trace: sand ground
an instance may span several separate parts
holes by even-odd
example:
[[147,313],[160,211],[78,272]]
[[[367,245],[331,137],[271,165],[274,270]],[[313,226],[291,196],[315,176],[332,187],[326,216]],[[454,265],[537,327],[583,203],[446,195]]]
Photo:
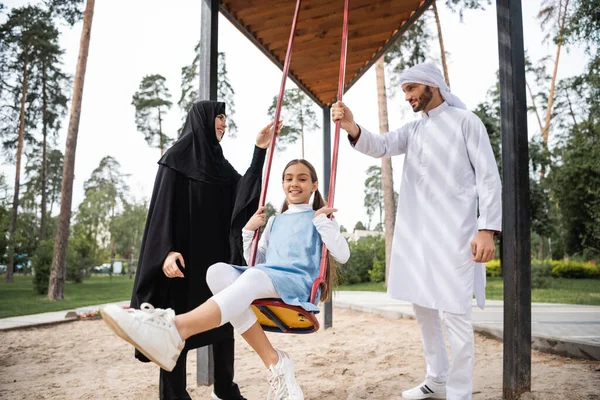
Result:
[[[133,357],[133,348],[113,334],[100,319],[68,323],[47,327],[13,331],[0,333],[0,399],[158,399],[158,366],[138,362]],[[339,309],[334,309],[334,328],[309,335],[268,334],[274,345],[290,353],[295,362],[297,379],[304,391],[306,399],[399,399],[402,390],[420,383],[424,375],[425,368],[417,322],[411,319],[395,320]],[[546,400],[600,399],[600,362],[583,361],[534,352],[532,358],[532,398]],[[474,399],[502,399],[502,343],[476,334],[476,359],[474,371]],[[267,394],[266,372],[259,359],[241,338],[236,337],[236,381],[248,400],[265,399]],[[193,399],[210,399],[211,387],[195,387],[195,351],[188,356],[188,391]]]

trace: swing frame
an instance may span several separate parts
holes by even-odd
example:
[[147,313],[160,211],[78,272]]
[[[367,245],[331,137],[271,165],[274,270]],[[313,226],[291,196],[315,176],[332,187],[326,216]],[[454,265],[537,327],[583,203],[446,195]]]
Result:
[[[305,310],[301,307],[287,304],[281,299],[270,298],[256,300],[251,305],[263,330],[271,332],[304,334],[316,332],[320,326],[315,313]],[[277,136],[276,127],[279,120],[285,91],[285,84],[288,77],[299,12],[302,0],[297,0],[284,64],[283,73],[274,119],[271,143],[268,152],[267,164],[259,202],[259,208],[265,205],[272,162]],[[349,0],[344,0],[344,6],[337,99],[342,102],[346,70],[346,63],[348,34]],[[332,208],[334,204],[341,122],[337,121],[335,126],[334,143],[328,196],[327,207]],[[317,305],[319,301],[316,297],[320,287],[321,291],[327,290],[326,278],[327,272],[328,250],[323,243],[319,275],[314,282],[311,289],[310,302]],[[260,231],[256,229],[252,243],[249,266],[255,266]]]

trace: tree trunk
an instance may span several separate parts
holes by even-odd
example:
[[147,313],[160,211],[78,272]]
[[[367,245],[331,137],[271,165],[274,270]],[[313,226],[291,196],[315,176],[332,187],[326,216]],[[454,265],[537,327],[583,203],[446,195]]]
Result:
[[9,237],[9,247],[8,251],[9,259],[6,274],[6,283],[12,283],[13,279],[15,256],[15,239],[17,219],[19,198],[20,178],[21,158],[23,146],[23,141],[25,125],[25,110],[28,79],[28,54],[25,53],[24,58],[23,77],[20,112],[18,135],[18,140],[16,158],[16,166],[13,204]]
[[[393,170],[390,156],[382,159],[382,182],[383,194],[384,212],[385,250],[386,254],[385,281],[387,287],[387,281],[389,274],[390,262],[393,238],[396,214],[393,186]],[[387,105],[387,100],[385,83],[384,60],[382,56],[375,64],[378,99],[379,119],[379,124],[380,132],[384,133],[389,131]]]
[[436,1],[433,1],[432,6],[436,22],[441,54],[441,58],[443,69],[444,77],[447,85],[450,87],[449,76],[444,45],[440,20],[436,3]]
[[74,88],[67,140],[64,158],[63,174],[61,190],[61,206],[56,235],[53,257],[53,261],[49,285],[48,296],[50,300],[64,299],[64,271],[66,267],[66,258],[67,254],[71,212],[75,160],[78,130],[81,112],[81,106],[84,83],[90,40],[94,6],[96,0],[87,0],[85,9],[79,56],[74,84]]
[[[548,144],[550,127],[551,125],[552,111],[554,100],[554,95],[557,77],[559,61],[563,40],[562,32],[565,26],[567,11],[569,0],[565,0],[564,8],[562,8],[562,1],[559,2],[559,24],[558,28],[559,30],[555,62],[551,83],[546,111],[546,115],[544,127],[542,133],[544,152],[549,153],[549,148]],[[543,165],[540,172],[540,176],[543,178],[546,172]]]
[[41,180],[41,207],[40,230],[40,241],[45,240],[46,230],[46,220],[47,198],[47,189],[46,191],[47,183],[47,139],[47,99],[46,86],[47,76],[45,63],[43,60],[42,65],[42,81],[43,101],[42,110],[43,130],[42,153]]
[[[554,99],[554,95],[557,76],[559,61],[563,40],[562,32],[564,28],[566,20],[567,10],[569,0],[566,0],[563,12],[562,7],[562,0],[559,4],[559,9],[562,13],[562,20],[563,21],[559,20],[559,34],[557,42],[557,48],[555,62],[551,83],[548,100],[548,105],[546,111],[546,115],[544,129],[542,133],[543,141],[547,144],[549,136],[550,124],[552,115],[552,111]],[[559,17],[560,19],[560,12]]]
[[537,118],[540,129],[540,133],[542,132],[544,128],[542,124],[540,116],[535,102],[535,98],[534,96],[531,88],[528,81],[526,79],[526,86],[530,95],[531,100],[533,109]]

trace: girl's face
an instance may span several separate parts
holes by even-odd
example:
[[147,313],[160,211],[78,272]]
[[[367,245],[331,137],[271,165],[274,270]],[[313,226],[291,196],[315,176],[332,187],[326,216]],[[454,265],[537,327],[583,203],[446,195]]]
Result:
[[297,163],[290,166],[285,170],[282,185],[288,204],[308,204],[312,193],[316,191],[318,187],[318,182],[312,182],[312,181],[309,169],[301,163]]

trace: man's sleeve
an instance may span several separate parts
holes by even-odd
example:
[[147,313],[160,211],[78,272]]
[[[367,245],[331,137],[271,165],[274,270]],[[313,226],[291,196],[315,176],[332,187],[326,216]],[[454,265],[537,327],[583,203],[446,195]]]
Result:
[[479,207],[478,229],[499,232],[502,230],[502,193],[501,182],[496,162],[490,142],[489,137],[484,125],[476,115],[473,114],[463,121],[463,131],[465,138],[469,158],[475,173]]
[[399,129],[382,134],[373,134],[363,127],[359,125],[359,134],[356,139],[348,136],[351,145],[357,150],[362,153],[376,158],[387,157],[403,154],[407,151],[409,134],[412,124],[407,124]]

